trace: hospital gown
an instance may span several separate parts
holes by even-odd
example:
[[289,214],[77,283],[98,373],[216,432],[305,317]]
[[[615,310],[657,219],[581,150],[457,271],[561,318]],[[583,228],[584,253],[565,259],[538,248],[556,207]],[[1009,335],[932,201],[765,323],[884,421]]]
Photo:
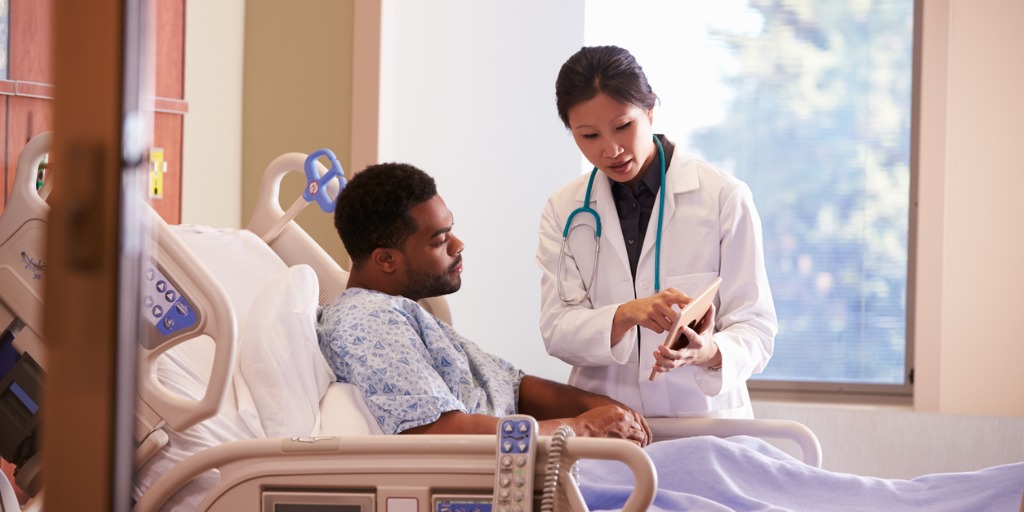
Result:
[[362,391],[370,411],[386,434],[395,434],[411,428],[432,423],[444,412],[452,411],[501,417],[516,413],[519,385],[524,373],[505,361],[487,353],[411,300],[365,289],[351,288],[342,293],[337,300],[318,310],[317,334],[321,350],[339,381],[352,383]]

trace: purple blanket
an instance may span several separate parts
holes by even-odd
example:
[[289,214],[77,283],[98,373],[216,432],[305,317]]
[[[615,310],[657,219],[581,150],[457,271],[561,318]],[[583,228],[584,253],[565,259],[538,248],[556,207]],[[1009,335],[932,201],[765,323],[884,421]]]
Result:
[[[713,437],[697,437],[655,443],[646,449],[655,464],[659,480],[658,490],[652,510],[667,511],[699,510],[704,511],[954,511],[1019,511],[1024,490],[1024,462],[988,468],[980,471],[929,475],[910,480],[892,480],[832,472],[808,466],[759,439],[744,437],[721,439]],[[620,510],[632,490],[632,476],[626,466],[618,462],[587,460],[580,462],[580,487],[591,510]]]

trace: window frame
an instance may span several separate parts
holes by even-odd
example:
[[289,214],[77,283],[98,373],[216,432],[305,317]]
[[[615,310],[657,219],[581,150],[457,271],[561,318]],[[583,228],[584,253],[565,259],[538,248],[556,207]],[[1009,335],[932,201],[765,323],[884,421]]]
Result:
[[[906,405],[913,405],[914,395],[913,379],[915,344],[914,328],[916,313],[915,291],[917,287],[915,263],[917,256],[918,178],[920,134],[920,90],[923,12],[923,0],[911,0],[910,5],[912,22],[910,68],[910,108],[908,179],[907,213],[905,290],[906,298],[904,317],[903,383],[876,383],[821,380],[800,380],[762,379],[756,374],[746,382],[752,398],[762,400],[778,400],[806,402],[855,403]],[[581,158],[581,172],[589,172],[590,167],[585,158]]]
[[772,401],[847,403],[881,405],[914,405],[914,371],[917,271],[915,263],[917,259],[921,116],[921,71],[923,31],[923,0],[913,0],[913,31],[912,35],[909,173],[907,259],[904,379],[903,384],[885,384],[815,381],[771,380],[749,379],[747,384],[752,400]]

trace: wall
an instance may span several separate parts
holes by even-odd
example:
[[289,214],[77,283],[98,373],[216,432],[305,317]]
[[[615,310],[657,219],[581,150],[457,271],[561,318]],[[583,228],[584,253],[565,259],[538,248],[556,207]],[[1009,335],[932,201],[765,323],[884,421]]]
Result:
[[532,373],[563,381],[568,377],[568,367],[546,354],[539,333],[539,269],[534,261],[540,212],[549,194],[580,173],[579,152],[557,116],[554,101],[554,80],[563,61],[580,47],[583,36],[583,3],[536,0],[521,2],[478,2],[470,0],[403,2],[384,0],[382,13],[379,159],[411,162],[436,177],[441,195],[455,216],[455,233],[465,242],[463,289],[449,297],[455,325],[462,334]]
[[[893,407],[814,405],[777,402],[757,402],[754,406],[756,417],[768,419],[786,419],[800,422],[815,432],[822,447],[823,458],[822,467],[831,471],[883,478],[909,479],[928,474],[976,470],[997,465],[1024,461],[1024,417],[962,415],[914,411]],[[783,441],[774,444],[795,456],[799,453],[791,443]]]
[[1024,138],[1024,104],[1019,97],[1024,88],[1024,64],[1020,58],[1024,40],[1021,24],[1024,19],[1024,3],[1014,0],[954,0],[950,11],[949,108],[948,112],[946,260],[943,275],[943,315],[945,322],[941,368],[940,410],[968,414],[991,413],[1024,416],[1024,374],[1019,367],[1024,359],[1018,321],[1021,307],[1020,291],[1024,288],[1024,272],[1020,268],[1020,252],[1024,247],[1024,231],[1019,228],[1024,209],[1019,192],[1024,189],[1024,175],[1020,161],[1021,142]]
[[[276,157],[287,152],[311,153],[322,148],[329,148],[337,155],[346,172],[350,174],[350,145],[352,126],[353,1],[309,0],[298,2],[282,2],[274,0],[247,0],[245,14],[244,81],[242,130],[243,138],[242,218],[245,225],[253,210],[264,168]],[[300,214],[297,220],[332,256],[344,264],[347,258],[333,226],[333,218],[312,205]],[[282,184],[282,208],[287,209],[300,194],[304,185],[303,179],[294,173]]]
[[1017,196],[1024,183],[1019,163],[1019,144],[1024,138],[1024,106],[1017,97],[1024,88],[1024,67],[1017,55],[1024,46],[1024,35],[1018,26],[1024,18],[1024,4],[1013,0],[925,0],[925,38],[922,98],[921,149],[917,268],[916,361],[918,381],[915,391],[916,409],[949,413],[1024,416],[1024,401],[1017,390],[1024,389],[1024,373],[1019,370],[1024,350],[1016,321],[1024,275],[1017,267],[1018,252],[1024,245],[1024,232],[1012,227],[1024,213],[1024,205]]
[[185,7],[185,99],[189,105],[183,134],[182,223],[206,224],[219,227],[241,227],[242,137],[243,58],[245,27],[245,0],[219,0],[215,2],[189,0]]

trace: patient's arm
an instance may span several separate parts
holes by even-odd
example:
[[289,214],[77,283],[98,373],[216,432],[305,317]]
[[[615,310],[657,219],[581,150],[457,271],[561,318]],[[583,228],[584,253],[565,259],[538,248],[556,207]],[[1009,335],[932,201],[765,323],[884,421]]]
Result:
[[[540,434],[551,435],[562,425],[569,425],[577,435],[592,437],[606,437],[627,439],[643,447],[650,443],[651,435],[650,430],[644,418],[633,410],[610,398],[584,391],[574,387],[531,376],[525,376],[520,383],[518,412],[530,415],[538,420]],[[496,432],[499,418],[486,415],[469,414],[458,411],[449,411],[441,414],[438,420],[432,423],[405,430],[401,434],[492,434]]]
[[630,410],[626,406],[606,396],[593,393],[568,385],[533,376],[527,375],[521,379],[519,390],[518,405],[519,412],[533,416],[538,420],[556,418],[572,418],[599,407],[609,405],[615,405]]
[[[645,422],[638,423],[631,415],[632,411],[613,405],[607,405],[590,410],[579,416],[571,418],[557,418],[538,420],[539,431],[541,435],[552,435],[561,425],[569,425],[577,435],[592,437],[606,437],[627,439],[641,446],[645,446],[650,443],[651,434]],[[464,413],[460,411],[448,411],[440,415],[439,419],[432,423],[408,429],[399,434],[485,434],[490,435],[496,432],[499,418],[486,415]]]
[[552,432],[560,425],[566,424],[573,428],[576,434],[591,437],[604,437],[623,438],[644,446],[650,443],[651,432],[643,416],[617,401],[606,396],[593,393],[571,386],[532,376],[525,376],[520,383],[518,407],[520,413],[534,416],[541,424],[541,433],[545,433],[545,423],[549,424]]
[[[627,439],[643,446],[650,443],[651,435],[649,427],[642,416],[622,404],[607,397],[584,391],[574,387],[531,376],[525,376],[520,383],[518,412],[530,415],[538,420],[541,435],[551,435],[562,425],[571,426],[577,435],[592,437],[606,437]],[[499,418],[486,415],[464,413],[460,411],[449,411],[441,414],[435,422],[404,430],[401,434],[495,434]]]
[[477,414],[470,414],[459,411],[449,411],[441,414],[437,421],[432,423],[411,428],[400,432],[401,434],[495,434],[500,419],[492,416]]

